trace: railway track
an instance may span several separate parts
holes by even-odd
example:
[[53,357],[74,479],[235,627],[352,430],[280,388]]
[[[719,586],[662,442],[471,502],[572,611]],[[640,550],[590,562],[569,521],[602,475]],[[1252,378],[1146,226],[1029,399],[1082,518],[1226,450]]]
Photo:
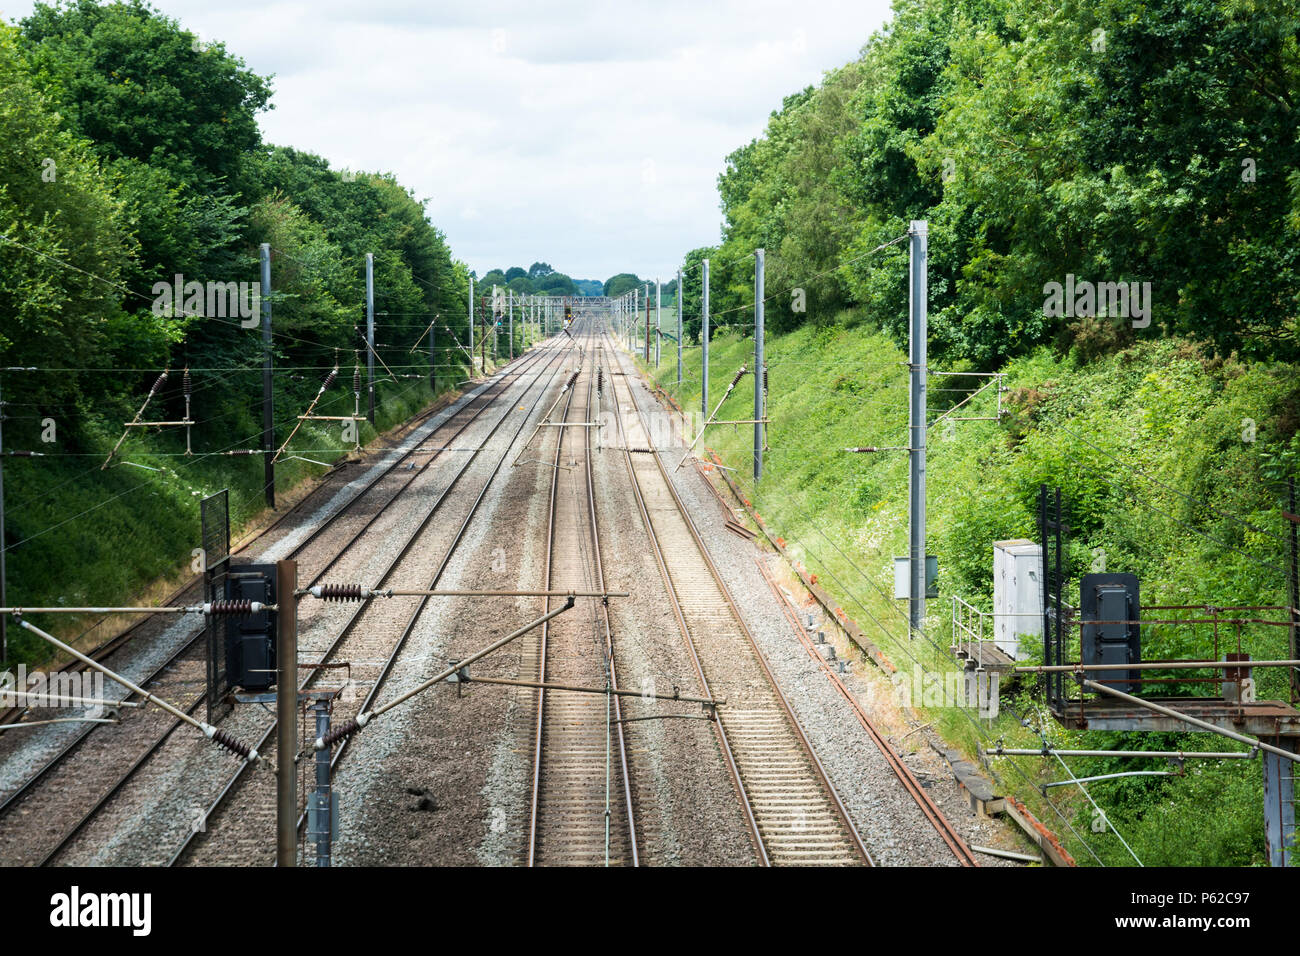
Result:
[[[239,555],[256,544],[263,544],[293,518],[309,511],[318,499],[328,497],[327,492],[337,490],[329,480],[351,462],[347,457],[337,460],[309,492],[290,508],[280,513],[268,524],[252,533],[232,549],[232,555]],[[144,616],[86,652],[91,659],[107,664],[114,653],[129,644],[146,625],[156,622],[153,617]],[[203,578],[199,574],[176,589],[161,602],[163,606],[197,603],[200,598]],[[388,451],[446,406],[435,403],[403,424],[400,435],[385,440],[384,451]],[[17,724],[28,711],[24,705],[0,709],[0,725]],[[87,665],[74,659],[61,667],[64,673],[81,673]],[[86,634],[104,622],[102,618],[69,641],[77,647]],[[388,470],[392,470],[408,456],[403,454]],[[368,485],[356,497],[370,490]]]
[[862,727],[885,758],[890,767],[923,814],[962,866],[975,867],[979,864],[972,850],[950,821],[945,817],[912,772],[885,739],[883,735],[870,719],[865,710],[838,675],[815,649],[800,625],[777,583],[760,562],[759,567],[793,632],[823,673],[850,706]]
[[[531,382],[520,399],[513,399],[445,486],[438,491],[420,519],[379,574],[364,583],[375,588],[435,589],[516,441],[559,373],[564,350],[549,349],[538,352],[549,357],[535,378],[541,385],[531,403],[525,405]],[[357,690],[368,688],[363,701],[358,693],[335,698],[333,719],[340,724],[373,706],[431,598],[426,596],[375,599],[357,604],[339,628],[328,627],[339,614],[319,613],[316,625],[301,626],[311,619],[300,614],[299,654],[314,661],[299,685],[301,692],[320,688],[328,672],[325,665],[338,661],[352,660],[352,679]],[[205,810],[206,829],[187,833],[169,859],[168,865],[271,862],[275,843],[274,776],[242,763]],[[276,724],[274,720],[262,723],[253,739],[266,768],[274,764]],[[504,442],[498,458],[483,456],[490,440],[514,416],[519,423]],[[480,478],[477,495],[452,494],[469,475]],[[349,749],[350,738],[343,739],[330,758],[335,770]]]
[[[619,355],[600,339],[574,331],[586,354],[545,441],[551,474],[545,561],[546,590],[606,590],[600,524],[593,486],[593,430],[600,408],[595,369],[603,369],[603,392],[613,409],[616,435],[603,435],[602,444],[619,457],[678,629],[704,696],[726,698],[711,725],[760,861],[766,865],[871,865],[871,858],[707,550],[662,461]],[[54,863],[87,856],[75,851],[89,838],[99,847],[110,821],[116,840],[131,840],[133,828],[157,833],[170,864],[270,863],[274,845],[274,720],[249,705],[221,725],[257,747],[264,761],[231,771],[229,756],[175,731],[181,722],[152,707],[89,734],[0,805],[0,821],[19,820],[28,841],[36,824],[74,820],[62,831],[37,832],[37,851],[13,862]],[[538,350],[502,382],[462,408],[373,478],[325,520],[344,545],[326,550],[322,525],[296,545],[302,587],[334,577],[382,588],[435,589],[497,477],[573,350],[567,347]],[[527,839],[528,865],[637,865],[639,861],[633,777],[619,696],[537,689],[533,731],[533,775]],[[308,691],[332,684],[326,664],[351,660],[354,685],[368,692],[334,702],[336,724],[374,707],[431,598],[401,596],[344,606],[304,600],[299,657],[313,662],[299,686]],[[541,628],[535,669],[522,679],[618,690],[615,642],[608,606],[596,601]],[[208,793],[198,815],[205,826],[182,833],[120,798],[170,786]],[[197,709],[202,705],[203,661],[189,642],[158,667],[149,690]],[[414,485],[421,496],[422,515],[403,521],[400,547],[378,570],[366,544],[394,534],[385,512]],[[482,437],[466,430],[531,370],[535,370]],[[931,802],[928,817],[963,863],[964,844]],[[420,485],[416,482],[449,450],[454,464]],[[347,736],[336,747],[330,764],[336,769],[353,741]],[[99,765],[99,784],[87,787],[80,775]],[[907,788],[923,811],[928,796]],[[544,599],[543,614],[555,609],[554,599]]]
[[[22,799],[65,761],[78,752],[92,734],[109,732],[103,725],[87,724],[65,735],[20,783],[0,797],[0,821],[14,803]],[[118,657],[128,659],[134,642],[165,634],[164,628],[173,622],[146,615],[88,652],[91,658],[121,672],[130,665],[126,660],[119,664]],[[402,463],[422,450],[428,438],[399,457],[370,480],[339,508],[322,522],[308,539],[295,548],[295,554],[304,551],[319,534],[358,505],[361,500],[392,475]],[[233,549],[232,554],[239,555],[256,544],[262,544],[293,517],[305,513],[327,490],[338,491],[330,481],[321,481],[300,501]],[[152,686],[169,668],[194,666],[190,659],[205,631],[200,627],[190,632],[158,663],[141,675],[140,683]],[[163,602],[163,606],[198,603],[203,599],[200,576],[178,588]],[[17,725],[30,709],[16,705],[0,713],[0,725]],[[434,407],[418,416],[403,430],[408,435],[441,408]],[[61,673],[72,674],[83,672],[87,666],[78,660],[61,667]],[[126,700],[136,700],[134,692],[120,696]],[[379,510],[392,503],[395,494]],[[151,624],[158,634],[149,633]]]
[[[51,821],[71,821],[64,830],[44,834],[48,841],[33,842],[25,831],[23,854],[12,862],[49,864],[55,862],[97,816],[154,759],[174,745],[172,735],[181,722],[154,708],[130,711],[119,725],[91,725],[0,804],[0,823],[12,815]],[[425,472],[455,438],[463,433],[541,357],[536,355],[487,388],[370,479],[291,550],[290,556],[302,556],[318,578],[336,564]],[[189,636],[145,682],[151,691],[168,698],[189,700],[181,707],[193,715],[203,703],[204,651],[201,630]],[[343,539],[340,546],[322,551],[326,532]],[[425,457],[418,468],[411,459]]]
[[[635,865],[639,864],[631,781],[619,696],[555,691],[537,690],[532,787],[528,836],[528,865]],[[586,424],[595,421],[595,370],[587,360],[561,414],[552,469],[546,549],[545,586],[547,590],[606,590],[600,554],[600,536],[592,478],[592,429]],[[536,667],[529,679],[619,690],[607,604],[592,602],[590,614],[570,614],[543,625]],[[553,610],[554,599],[546,598],[543,613]],[[573,400],[579,390],[585,396],[581,402]]]
[[[677,492],[646,426],[625,375],[610,376],[620,442],[642,520],[681,634],[687,643],[704,696],[726,698],[726,705],[718,709],[717,738],[733,777],[760,861],[765,865],[871,865],[872,860],[842,802],[776,682]],[[618,355],[612,344],[605,351]]]

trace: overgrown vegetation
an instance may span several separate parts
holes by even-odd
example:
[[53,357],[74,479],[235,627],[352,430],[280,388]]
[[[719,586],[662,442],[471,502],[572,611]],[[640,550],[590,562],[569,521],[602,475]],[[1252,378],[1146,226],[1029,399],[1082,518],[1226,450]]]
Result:
[[[752,433],[748,427],[719,427],[704,440],[726,460],[769,526],[882,647],[913,689],[911,674],[952,674],[950,608],[953,595],[992,610],[992,542],[1017,536],[1035,539],[1038,485],[1060,485],[1071,506],[1071,556],[1085,572],[1104,552],[1106,568],[1139,574],[1145,604],[1284,605],[1287,561],[1276,461],[1293,433],[1300,400],[1298,367],[1216,360],[1191,342],[1153,336],[1092,362],[1045,346],[1007,363],[1004,419],[933,424],[928,455],[928,550],[940,557],[940,598],[930,604],[926,639],[907,640],[905,605],[892,599],[892,558],[907,551],[907,465],[905,453],[846,454],[846,446],[905,446],[907,414],[906,358],[885,333],[843,312],[838,321],[768,338],[770,443],[759,488],[749,478]],[[1089,789],[1144,864],[1249,864],[1263,862],[1261,772],[1257,761],[1188,766],[1188,777],[1146,777],[1098,783]],[[1003,717],[991,724],[955,706],[919,708],[949,738],[973,750],[1004,736],[1008,746],[1037,746],[1042,739],[1099,749],[1234,749],[1230,741],[1198,735],[1079,734],[1063,731],[1044,715],[1032,681],[1006,695]],[[1002,758],[995,766],[1010,786],[1060,832],[1080,862],[1094,862],[1089,852],[1030,786],[1065,777],[1065,770],[1035,758]],[[1093,833],[1094,811],[1076,792],[1053,788],[1050,799],[1108,865],[1133,861],[1112,833]],[[1213,652],[1210,628],[1144,628],[1144,655],[1185,659]],[[711,343],[710,390],[715,402],[740,364],[753,365],[752,341],[726,332]],[[1247,627],[1242,639],[1256,658],[1288,653],[1285,628]],[[699,408],[700,350],[690,349],[680,398],[687,409]],[[754,377],[745,376],[722,418],[749,418]],[[1077,776],[1135,768],[1131,761],[1071,759]],[[963,408],[962,415],[996,417],[997,399],[991,388]],[[1287,699],[1284,677],[1278,670],[1260,678],[1260,695]],[[675,389],[676,355],[665,352],[656,376],[672,393]],[[935,392],[932,419],[964,395]]]
[[[712,259],[712,308],[725,326],[752,297],[752,251],[766,248],[770,327],[774,332],[831,320],[851,305],[902,344],[906,334],[905,244],[872,251],[904,233],[911,219],[929,221],[931,355],[939,362],[970,360],[985,368],[1051,341],[1067,347],[1082,339],[1110,352],[1135,340],[1127,317],[1099,310],[1088,321],[1044,316],[1045,285],[1073,275],[1094,282],[1151,282],[1151,327],[1204,340],[1219,353],[1291,361],[1300,355],[1297,314],[1300,292],[1300,143],[1294,118],[1300,81],[1300,12],[1294,2],[1264,3],[1247,0],[1110,0],[1086,3],[1039,0],[897,0],[893,21],[865,46],[860,59],[828,73],[822,83],[787,97],[761,137],[731,153],[719,180],[724,242],[686,255],[686,273],[698,287],[700,258]],[[688,291],[687,315],[698,316],[698,290]],[[806,295],[806,312],[791,308],[796,287]]]
[[[742,362],[752,368],[753,252],[765,248],[770,444],[761,485],[746,492],[770,525],[904,671],[924,682],[952,673],[950,606],[954,596],[991,610],[993,541],[1038,536],[1034,520],[1040,485],[1060,486],[1069,505],[1071,564],[1138,574],[1145,604],[1286,605],[1284,483],[1300,466],[1300,231],[1300,129],[1294,120],[1300,81],[1300,10],[1294,2],[1130,0],[1059,4],[1042,0],[896,0],[894,18],[853,61],[784,100],[763,135],[729,155],[719,181],[723,242],[684,255],[686,331],[699,342],[701,260],[711,263],[711,395],[715,401]],[[1076,788],[1035,789],[1067,771],[1040,759],[1001,759],[997,769],[1085,863],[1256,864],[1264,861],[1259,761],[1192,764],[1185,775],[1099,781],[1091,791],[1133,850],[1131,855]],[[1001,415],[993,387],[973,397],[956,422],[941,416],[986,380],[947,374],[931,378],[928,550],[940,559],[940,593],[923,639],[908,639],[905,611],[892,598],[892,558],[906,552],[907,464],[903,453],[845,454],[847,446],[907,447],[907,230],[912,219],[929,222],[929,357],[932,370],[1006,373]],[[1008,691],[1002,718],[988,726],[961,707],[922,708],[928,721],[973,753],[978,743],[1086,742],[1093,749],[1204,749],[1203,735],[1074,734],[1054,725],[1032,681]],[[1144,626],[1144,656],[1186,659],[1215,653],[1212,627]],[[721,427],[707,439],[744,480],[749,473],[751,433]],[[1246,626],[1242,645],[1257,657],[1288,653],[1286,629]],[[1135,769],[1130,761],[1079,759],[1070,768],[1079,776]],[[1125,284],[1127,302],[1073,292],[1076,281]],[[698,408],[699,350],[691,349],[681,400]],[[1287,699],[1286,677],[1257,671],[1260,696]],[[753,376],[738,389],[726,418],[749,418]],[[659,381],[675,382],[676,355],[664,355]],[[1205,692],[1185,682],[1164,689]]]
[[[218,43],[208,43],[139,0],[106,4],[80,1],[39,5],[18,27],[0,24],[0,300],[0,358],[12,371],[3,373],[6,448],[39,452],[44,458],[5,458],[9,597],[25,604],[116,603],[149,580],[187,566],[197,537],[197,502],[202,495],[229,485],[237,523],[256,513],[261,497],[261,458],[219,456],[222,450],[260,448],[261,334],[256,296],[210,290],[259,280],[259,244],[271,246],[277,436],[281,441],[336,362],[343,368],[317,412],[338,415],[353,411],[352,366],[364,359],[364,259],[374,253],[378,427],[398,422],[431,400],[430,372],[442,388],[464,379],[468,363],[445,326],[463,340],[468,275],[412,193],[388,174],[333,170],[323,158],[262,141],[256,116],[271,105],[271,84]],[[163,369],[171,372],[144,419],[175,421],[184,417],[183,368],[193,381],[193,457],[187,457],[181,429],[134,429],[109,471],[99,467]],[[326,462],[347,444],[339,428],[310,424],[296,435],[293,448]],[[277,465],[277,483],[285,490],[319,467],[294,458]],[[20,638],[10,648],[18,659],[33,659],[42,651]],[[425,334],[437,317],[436,350],[430,355]]]

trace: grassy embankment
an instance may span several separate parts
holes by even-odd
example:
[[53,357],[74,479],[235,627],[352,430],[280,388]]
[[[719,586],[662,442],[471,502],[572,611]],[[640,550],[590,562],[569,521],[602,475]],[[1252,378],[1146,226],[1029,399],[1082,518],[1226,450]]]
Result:
[[[1073,565],[1085,572],[1104,557],[1105,569],[1138,574],[1144,604],[1285,605],[1281,486],[1269,465],[1300,416],[1300,377],[1294,367],[1268,367],[1208,359],[1186,342],[1154,339],[1087,364],[1045,349],[1006,365],[1003,420],[938,422],[930,429],[928,461],[928,550],[940,559],[940,598],[930,604],[926,639],[908,640],[904,605],[892,599],[892,556],[906,552],[908,482],[906,453],[845,454],[849,445],[906,446],[907,358],[892,341],[872,329],[834,325],[768,337],[770,445],[761,487],[752,485],[750,427],[720,427],[704,439],[732,467],[766,522],[888,655],[911,686],[913,671],[940,676],[957,670],[949,654],[953,594],[989,611],[992,598],[992,541],[1016,537],[1035,539],[1039,484],[1060,485],[1069,505]],[[1264,862],[1259,762],[1189,762],[1186,777],[1141,777],[1095,783],[1091,794],[1144,863],[1244,865]],[[1034,680],[1004,695],[1002,716],[991,722],[957,706],[918,707],[921,718],[969,753],[1002,737],[1008,746],[1039,746],[1039,731],[1054,743],[1102,749],[1235,749],[1231,741],[1202,734],[1130,735],[1066,732],[1043,714]],[[1082,863],[1132,864],[1132,858],[1073,787],[1048,791],[1060,814],[1046,806],[1035,785],[1067,776],[1060,764],[1032,758],[997,758],[994,768],[1009,790],[1028,802]],[[1145,628],[1144,657],[1188,658],[1213,652],[1211,628]],[[752,366],[753,340],[728,333],[713,341],[710,358],[711,403],[716,402],[741,363]],[[683,386],[676,387],[676,351],[665,348],[657,378],[688,409],[699,408],[699,347],[687,348]],[[1247,627],[1242,640],[1256,658],[1287,654],[1285,628]],[[1073,760],[1070,768],[1076,776],[1136,769],[1167,769],[1151,760]],[[746,376],[719,418],[751,418],[754,377]],[[965,395],[940,390],[970,383],[931,378],[931,420]],[[957,415],[994,416],[998,401],[990,388]],[[1283,674],[1260,674],[1261,697],[1287,697]]]
[[[229,488],[233,538],[265,520],[262,456],[224,456],[211,451],[260,447],[260,371],[212,376],[194,375],[193,457],[185,457],[183,428],[155,429],[128,437],[117,458],[120,463],[105,471],[99,468],[136,408],[70,409],[65,420],[56,421],[57,443],[41,444],[38,419],[23,420],[19,411],[4,433],[7,447],[44,451],[48,457],[4,460],[8,539],[8,596],[12,605],[116,605],[156,601],[191,574],[192,551],[200,544],[199,502],[207,495]],[[436,398],[424,376],[379,385],[375,427],[363,421],[358,432],[363,445],[429,406]],[[351,451],[339,422],[305,422],[291,443],[306,458],[328,463]],[[316,372],[293,379],[281,372],[276,380],[277,441],[283,441],[319,384]],[[78,644],[87,648],[106,638],[125,618],[67,617],[47,617],[38,622],[62,638],[78,637]],[[276,463],[276,481],[280,507],[325,467],[292,457]],[[47,645],[25,631],[9,627],[9,664],[41,665],[53,660]],[[353,411],[352,370],[349,366],[315,410],[320,415],[348,415]],[[464,376],[464,369],[441,370],[438,396],[451,391]],[[228,395],[236,386],[247,400],[239,403]]]

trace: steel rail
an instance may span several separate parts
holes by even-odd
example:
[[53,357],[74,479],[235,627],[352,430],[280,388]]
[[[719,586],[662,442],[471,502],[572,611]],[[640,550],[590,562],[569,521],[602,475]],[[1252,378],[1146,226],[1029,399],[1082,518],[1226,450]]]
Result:
[[[547,389],[543,389],[528,410],[480,492],[435,571],[428,590],[434,590],[450,562],[464,535],[493,482],[499,474],[506,458]],[[388,656],[375,681],[357,713],[369,713],[373,707],[379,692],[391,671],[400,653],[433,595],[423,595],[408,620],[392,651]],[[341,760],[352,738],[348,736],[341,740],[331,759],[331,771],[335,768]],[[306,813],[299,818],[299,827],[305,824]],[[540,352],[556,351],[557,357],[564,354],[558,350],[545,349]],[[554,382],[554,372],[550,381]]]
[[[278,515],[271,523],[259,529],[242,541],[232,554],[239,554],[303,509],[328,486],[322,480],[292,507]],[[130,641],[137,629],[149,622],[149,618],[142,618],[101,643],[87,653],[94,660],[102,660]],[[170,605],[181,601],[186,594],[203,583],[200,575],[183,584],[168,595],[162,604]],[[423,422],[446,406],[435,405],[418,414],[402,424],[408,435]],[[27,709],[15,706],[0,712],[0,724],[16,723]],[[321,478],[327,477],[340,470],[349,460],[345,457],[340,457]],[[357,493],[340,511],[346,510],[356,498],[368,491],[373,481]],[[78,673],[86,666],[77,661],[67,667],[68,672]],[[388,468],[393,468],[413,452],[409,452]],[[82,632],[83,635],[100,623],[98,622]],[[376,481],[385,476],[380,474]],[[397,442],[391,442],[389,448]]]
[[[460,469],[432,504],[380,575],[378,585],[382,584],[405,557],[468,469],[476,460],[487,443],[515,409],[512,400],[485,438],[466,459]],[[312,667],[298,685],[300,691],[318,677],[370,604],[366,602],[359,605],[332,640],[316,665]],[[397,655],[413,630],[416,621],[430,598],[426,595],[421,600],[361,707],[362,713],[368,708],[376,692],[388,675]],[[453,543],[444,557],[429,589],[434,588],[469,523],[501,466],[499,461],[457,533]],[[246,761],[236,770],[205,813],[205,819],[211,819],[243,780],[250,765]],[[197,839],[198,832],[190,832],[166,865],[175,867]],[[522,418],[516,437],[555,377],[554,371]],[[259,753],[265,752],[277,727],[273,720],[255,746]],[[333,767],[345,752],[348,738],[344,738],[331,761]],[[561,353],[557,353],[543,368],[549,367]],[[513,437],[506,449],[507,454],[514,441]],[[299,826],[304,818],[300,815]]]
[[[618,436],[622,439],[621,443],[632,492],[669,600],[670,605],[702,689],[703,696],[714,697],[711,690],[668,570],[667,562],[649,515],[631,457],[632,453],[617,400],[617,387],[611,374],[611,391]],[[714,721],[714,731],[740,800],[754,848],[763,867],[772,865],[759,828],[756,816],[726,731],[721,721]],[[628,392],[635,411],[635,400],[629,385]],[[626,381],[626,372],[621,377]]]
[[911,771],[875,726],[860,703],[826,661],[813,647],[767,569],[759,562],[759,567],[782,611],[801,643],[838,691],[850,705],[859,721],[927,820],[931,823],[950,850],[963,866],[979,866],[978,862],[969,846],[929,796]]
[[[736,602],[706,547],[694,521],[672,482],[670,474],[657,447],[651,444],[651,453],[666,487],[704,563],[767,679],[768,685],[777,700],[804,752],[808,757],[824,793],[830,798],[834,811],[844,826],[855,851],[867,865],[875,865],[837,790],[831,781],[767,662],[766,658],[745,621]],[[633,409],[644,430],[649,434],[634,394],[628,386]],[[635,484],[639,481],[631,464],[631,454],[628,450],[626,459]],[[703,680],[703,669],[692,647],[692,655]],[[670,581],[669,590],[676,606],[677,600]],[[650,530],[649,518],[642,504],[643,514]],[[717,727],[723,728],[720,719]],[[757,833],[756,819],[753,825]],[[685,624],[680,616],[679,623]]]
[[[537,833],[540,798],[546,699],[545,690],[539,688],[537,695],[537,709],[534,737],[533,770],[530,802],[527,865],[531,867],[536,866]],[[564,433],[557,438],[549,499],[546,544],[545,585],[549,590],[552,586],[553,550],[556,503],[560,461],[562,456]],[[541,628],[539,654],[539,681],[545,682],[549,629],[549,622]],[[567,418],[575,390],[566,386],[563,393],[551,407],[544,418],[549,419],[560,399],[567,396],[562,418]],[[551,610],[549,597],[543,606],[546,611]]]
[[[112,797],[116,795],[162,747],[182,722],[174,717],[159,736],[129,765],[97,800],[90,810],[64,832],[58,841],[45,855],[39,865],[48,865],[81,831]],[[451,436],[440,436],[452,419],[432,431],[362,488],[322,523],[322,528],[355,506],[358,501],[406,459],[419,452],[423,445],[435,437],[448,442],[464,432],[509,385],[504,384],[504,375],[500,389],[487,389],[479,395],[491,395],[486,402],[473,411],[473,415],[459,426]],[[0,814],[23,793],[28,790],[83,743],[89,735],[88,731],[72,742],[20,789],[9,796],[0,807]],[[164,664],[155,670],[144,683],[152,682],[183,654],[191,648],[203,631],[197,634],[170,656]],[[339,556],[351,548],[373,522],[374,515],[363,527],[353,534],[331,561],[318,573],[313,581],[318,580],[337,561]],[[321,528],[317,529],[291,552],[291,556],[297,555],[318,537]],[[191,714],[205,701],[206,693],[198,695],[184,711]],[[413,476],[379,510],[387,509],[411,483]],[[532,362],[526,360],[512,373],[516,380]],[[456,415],[471,409],[468,402],[465,407],[457,410]]]
[[[432,431],[368,482],[332,513],[305,539],[295,547],[290,556],[298,555],[317,539],[322,531],[351,509],[382,480],[407,459],[418,452],[434,437],[448,442],[461,433],[486,410],[498,393],[509,386],[503,383],[500,389],[487,389],[479,395],[492,394],[449,438],[440,435],[452,419]],[[0,801],[0,820],[9,808],[82,747],[99,725],[89,725],[61,748],[19,787]],[[146,687],[190,651],[206,631],[200,627],[142,681]],[[120,790],[142,762],[156,751],[175,728],[170,725],[161,738],[148,748],[140,761],[133,762],[124,774],[113,784],[104,798],[98,801],[92,813],[97,811],[107,799]],[[321,484],[301,501],[232,552],[236,554],[246,549],[306,504],[325,485]],[[130,634],[150,619],[145,619],[132,625],[115,638],[99,647],[106,649],[97,660],[110,656],[111,652],[125,645]],[[317,580],[351,547],[377,516],[377,511],[317,575]],[[55,855],[86,821],[81,819],[47,857]],[[385,511],[410,484],[417,472],[380,508],[379,512]],[[166,603],[170,604],[190,590],[196,582],[190,582],[176,591]],[[201,695],[184,710],[191,714],[205,695]],[[415,417],[423,421],[441,409],[432,409]],[[525,361],[513,374],[517,378],[531,362]],[[470,409],[470,403],[458,410],[452,418]],[[425,463],[421,471],[438,455],[434,453]],[[136,696],[133,692],[123,698],[129,700]]]
[[[541,814],[542,775],[546,708],[546,687],[538,687],[527,863],[529,867],[537,865],[538,827]],[[634,813],[625,738],[621,722],[622,717],[620,699],[613,695],[612,702],[616,720],[619,757],[633,866],[639,866]],[[547,529],[545,579],[547,588],[553,587],[554,552],[559,474],[559,463],[563,454],[565,436],[562,432],[556,444],[554,466],[552,473]],[[600,537],[596,515],[589,431],[585,431],[585,482],[592,549],[595,555],[596,589],[605,590],[603,567],[599,554]],[[604,623],[605,658],[610,686],[614,691],[618,688],[607,602],[601,605]],[[550,633],[549,624],[542,627],[539,655],[539,682],[546,683],[546,667]],[[593,389],[591,373],[588,369],[586,415],[590,420]],[[562,414],[561,422],[566,424],[572,406],[573,388]],[[545,608],[550,609],[549,597]]]
[[[602,600],[600,609],[605,635],[606,657],[611,688],[614,693],[612,702],[618,741],[620,765],[624,782],[625,806],[634,868],[640,864],[636,832],[630,769],[628,761],[620,692],[618,681],[608,600]],[[591,430],[584,430],[584,449],[587,462],[586,473],[586,482],[597,587],[601,590],[608,590],[599,546],[600,536],[594,488],[591,440]],[[589,372],[587,418],[592,421],[591,395],[592,390]]]

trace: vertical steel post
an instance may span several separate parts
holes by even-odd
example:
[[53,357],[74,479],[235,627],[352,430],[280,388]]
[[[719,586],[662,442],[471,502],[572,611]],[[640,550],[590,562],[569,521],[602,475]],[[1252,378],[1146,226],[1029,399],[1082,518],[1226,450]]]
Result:
[[709,412],[709,340],[710,336],[709,321],[709,301],[710,263],[709,259],[704,259],[702,263],[702,306],[701,319],[702,373],[701,371],[702,398],[701,407],[703,420],[707,420]]
[[765,403],[764,387],[766,376],[764,349],[765,341],[764,289],[765,285],[764,267],[765,263],[765,250],[760,248],[755,251],[755,273],[754,286],[755,304],[754,401],[753,476],[756,484],[761,478],[763,463],[764,431],[762,422]]
[[682,379],[682,354],[683,320],[682,310],[683,302],[682,277],[682,269],[677,270],[677,295],[676,300],[677,322],[677,384],[680,390]]
[[650,360],[650,304],[649,283],[645,283],[645,329],[644,352],[643,360],[648,364]]
[[297,563],[291,559],[276,562],[277,639],[277,823],[277,864],[282,867],[295,867],[297,862],[297,815],[296,776],[298,687],[297,682]]
[[434,358],[433,342],[434,330],[437,329],[439,316],[435,313],[432,323],[429,323],[429,388],[434,394],[438,394],[438,370],[437,359]]
[[909,485],[909,549],[910,571],[909,614],[910,638],[922,628],[926,587],[926,473],[927,347],[927,286],[928,229],[926,221],[912,221],[908,230],[910,250],[909,311],[910,340]]
[[508,339],[509,359],[513,360],[515,356],[513,342],[513,319],[514,307],[513,290],[509,290],[509,300],[508,311],[509,315],[508,322]]
[[[330,867],[333,820],[333,798],[331,786],[331,748],[325,747],[315,753],[315,792],[313,796],[316,810],[314,839],[316,848],[316,867]],[[316,717],[315,733],[317,739],[324,738],[330,729],[330,703],[326,700],[317,700],[313,706]]]
[[474,365],[473,361],[474,345],[474,277],[470,275],[468,281],[468,354],[470,359],[469,378],[474,378]]
[[[0,607],[7,606],[6,548],[5,531],[5,514],[3,480],[3,436],[4,402],[0,391]],[[7,615],[0,615],[0,663],[7,662]]]
[[[1295,850],[1294,763],[1266,750],[1262,755],[1264,793],[1263,797],[1266,845],[1270,867],[1288,867]],[[1289,750],[1295,750],[1296,737],[1278,737],[1271,743]]]
[[375,421],[375,399],[374,366],[375,343],[374,332],[374,298],[373,253],[367,253],[365,260],[365,299],[367,330],[367,348],[368,352],[367,369],[368,405],[368,420],[373,425]]
[[271,294],[271,264],[270,243],[263,243],[260,247],[260,298],[264,355],[263,370],[263,447],[265,500],[268,507],[275,508],[274,452],[275,446],[273,400],[273,372]]
[[661,342],[662,336],[661,332],[662,324],[661,325],[662,290],[660,281],[656,279],[655,284],[656,294],[655,317],[655,335],[654,340],[655,350],[655,365],[657,369],[661,361]]
[[[1296,660],[1300,635],[1300,565],[1300,520],[1297,516],[1296,480],[1294,476],[1288,479],[1289,542],[1290,573],[1289,592],[1291,606],[1289,636],[1289,651],[1291,660]],[[1300,675],[1295,668],[1289,668],[1292,703],[1300,698]],[[0,533],[3,527],[2,501],[0,501]],[[0,563],[0,577],[2,577],[3,564]],[[0,589],[0,601],[4,592]]]

